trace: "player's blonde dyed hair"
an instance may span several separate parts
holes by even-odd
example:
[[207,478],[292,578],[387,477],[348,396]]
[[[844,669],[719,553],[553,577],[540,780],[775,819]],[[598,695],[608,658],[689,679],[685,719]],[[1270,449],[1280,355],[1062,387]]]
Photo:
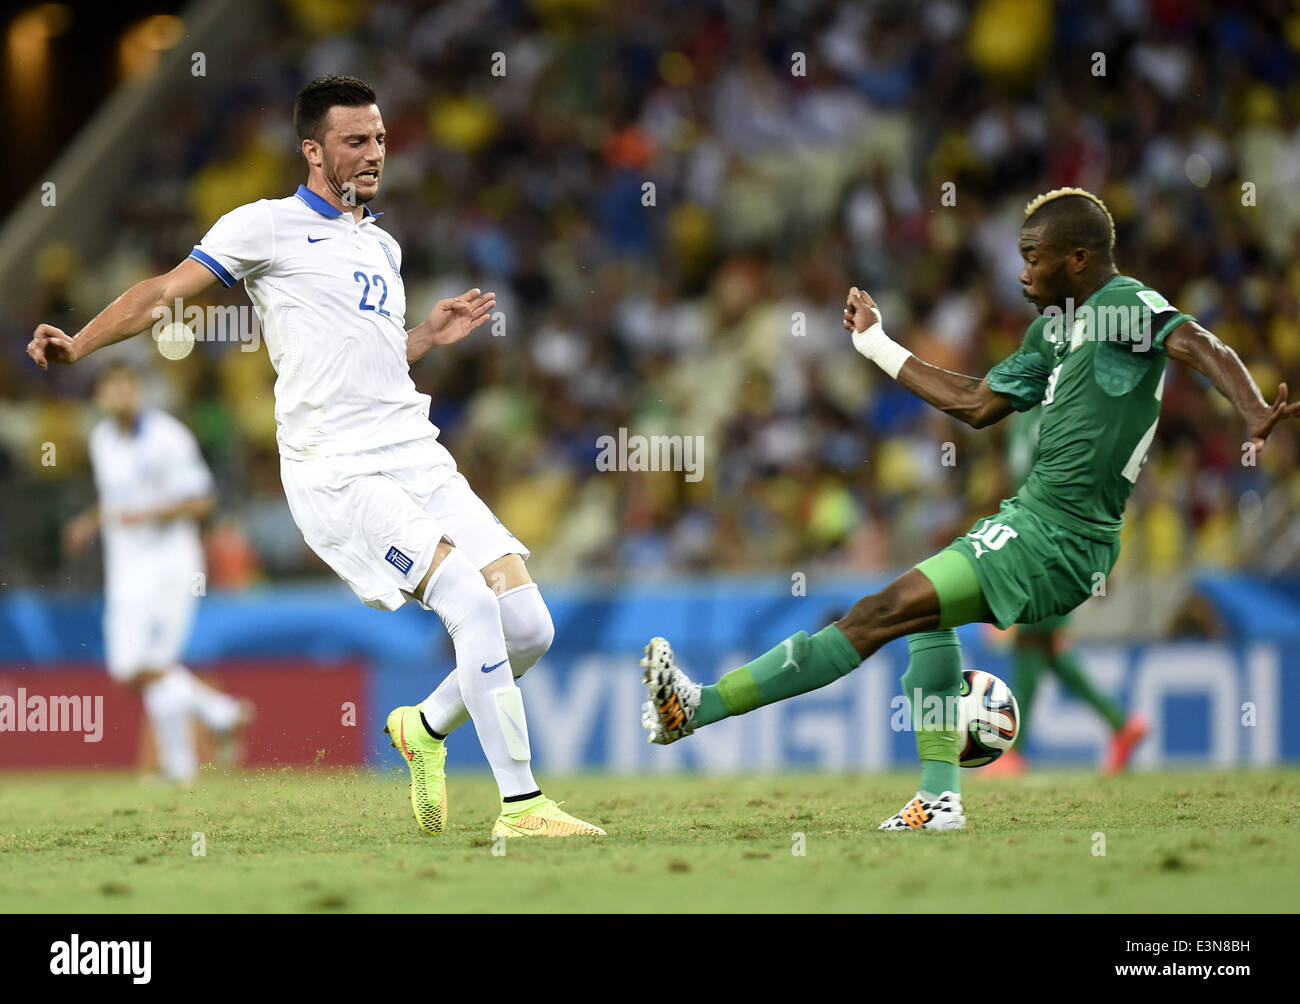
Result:
[[1072,196],[1079,196],[1091,201],[1100,209],[1105,216],[1109,231],[1109,246],[1112,252],[1116,249],[1116,229],[1113,217],[1102,199],[1096,195],[1084,189],[1076,187],[1062,187],[1040,194],[1028,202],[1025,208],[1025,216],[1026,220],[1045,205],[1063,197]]

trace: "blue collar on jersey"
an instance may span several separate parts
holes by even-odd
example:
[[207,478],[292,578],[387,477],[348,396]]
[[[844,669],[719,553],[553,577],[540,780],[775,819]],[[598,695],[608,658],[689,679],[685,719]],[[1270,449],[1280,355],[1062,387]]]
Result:
[[[336,218],[343,215],[343,210],[335,207],[319,195],[309,189],[304,185],[300,185],[295,194],[301,200],[320,215],[331,218]],[[377,218],[384,214],[372,212],[368,206],[363,206],[363,218]]]

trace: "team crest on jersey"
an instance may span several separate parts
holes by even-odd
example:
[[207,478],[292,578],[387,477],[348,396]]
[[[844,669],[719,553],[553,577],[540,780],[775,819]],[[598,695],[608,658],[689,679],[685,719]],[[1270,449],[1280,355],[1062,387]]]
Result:
[[394,566],[404,575],[409,573],[413,564],[413,560],[398,548],[393,545],[388,551],[384,559]]
[[381,246],[389,263],[394,275],[398,275],[399,271],[393,254],[390,248],[385,242],[381,241]]
[[1075,321],[1072,332],[1070,343],[1070,350],[1071,352],[1078,348],[1082,344],[1087,334],[1088,323],[1086,318],[1081,318]]

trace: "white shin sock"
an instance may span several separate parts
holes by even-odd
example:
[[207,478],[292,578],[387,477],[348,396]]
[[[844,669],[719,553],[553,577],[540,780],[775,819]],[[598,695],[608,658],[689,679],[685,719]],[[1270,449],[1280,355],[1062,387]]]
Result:
[[192,704],[189,685],[182,674],[170,671],[163,676],[145,686],[142,695],[144,705],[154,731],[160,768],[170,779],[183,782],[191,780],[196,775],[198,766],[191,718]]
[[240,716],[240,705],[236,699],[209,686],[201,680],[187,667],[177,663],[167,675],[180,674],[185,681],[188,688],[191,710],[207,728],[215,732],[225,732],[235,726]]
[[[517,680],[545,654],[554,639],[554,625],[536,583],[529,582],[509,590],[497,597],[505,642],[513,676]],[[436,732],[446,736],[470,719],[469,713],[461,697],[457,674],[454,669],[422,705],[426,719]]]
[[[456,683],[464,706],[471,717],[503,798],[539,790],[530,768],[531,758],[522,698],[511,671],[497,599],[478,569],[457,550],[452,550],[436,569],[423,597],[424,605],[436,612],[447,626],[456,655]],[[437,732],[447,731],[439,727],[439,691],[444,699],[450,694],[450,677],[421,705],[427,721]]]

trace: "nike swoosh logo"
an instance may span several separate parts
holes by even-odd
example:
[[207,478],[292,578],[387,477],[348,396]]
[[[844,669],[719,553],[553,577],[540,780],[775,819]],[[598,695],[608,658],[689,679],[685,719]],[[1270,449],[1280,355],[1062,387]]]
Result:
[[329,237],[321,238],[312,238],[308,235],[307,240],[308,243],[315,243],[331,239],[333,239]]
[[513,718],[509,715],[503,712],[503,715],[512,727],[521,743],[526,743],[527,739],[523,731]]
[[481,672],[488,673],[499,667],[509,660],[507,658],[491,666],[484,664],[481,668]]

